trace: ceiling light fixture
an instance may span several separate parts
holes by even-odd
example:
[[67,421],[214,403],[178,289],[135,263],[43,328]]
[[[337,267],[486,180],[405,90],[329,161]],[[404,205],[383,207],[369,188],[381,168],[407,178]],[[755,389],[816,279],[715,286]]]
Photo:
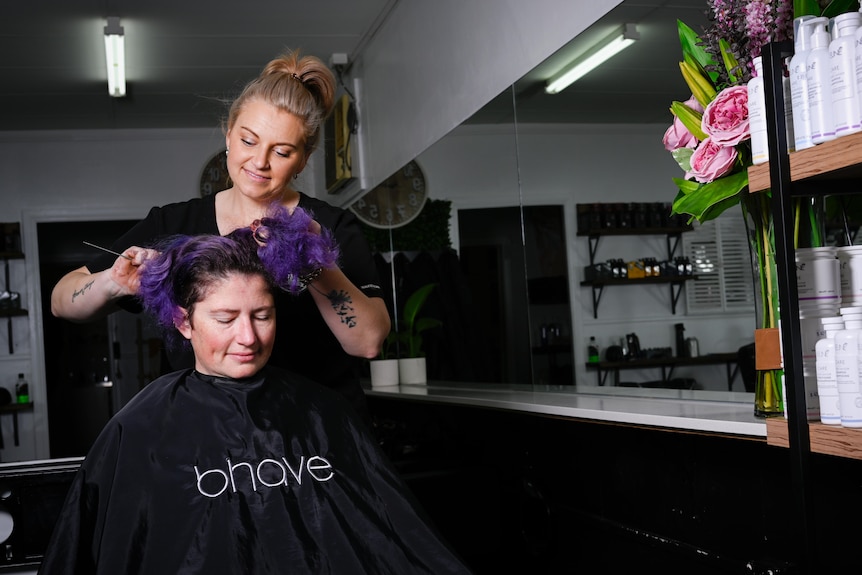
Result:
[[124,48],[124,30],[118,17],[107,17],[107,24],[104,28],[108,85],[108,91],[110,96],[115,97],[122,97],[126,95],[125,63]]
[[628,23],[596,44],[574,60],[548,82],[545,89],[546,93],[551,94],[559,93],[571,84],[633,43],[641,37],[635,24]]

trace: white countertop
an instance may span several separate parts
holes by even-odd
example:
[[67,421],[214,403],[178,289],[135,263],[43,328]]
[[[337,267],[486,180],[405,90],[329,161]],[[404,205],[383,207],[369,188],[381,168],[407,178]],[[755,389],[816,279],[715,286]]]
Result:
[[365,388],[366,394],[370,396],[490,408],[591,420],[748,436],[755,438],[766,438],[766,421],[753,415],[753,394],[743,393],[685,390],[606,387],[535,386],[500,384],[479,384],[456,382],[430,382],[426,385],[403,385],[392,387]]

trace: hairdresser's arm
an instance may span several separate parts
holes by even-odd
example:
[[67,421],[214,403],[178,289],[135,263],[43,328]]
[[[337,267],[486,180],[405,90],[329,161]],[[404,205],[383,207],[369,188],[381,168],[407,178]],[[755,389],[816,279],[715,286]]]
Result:
[[76,322],[86,322],[101,318],[118,309],[117,302],[120,298],[137,293],[140,279],[138,272],[142,263],[155,255],[155,251],[136,247],[132,247],[123,252],[131,258],[118,257],[111,268],[92,274],[86,266],[73,270],[61,278],[52,290],[51,299],[51,311],[54,316]]
[[322,316],[333,333],[347,353],[354,356],[368,358],[376,357],[384,340],[390,331],[390,318],[383,299],[378,297],[368,297],[350,281],[338,267],[324,270],[316,279],[309,284],[308,288]]

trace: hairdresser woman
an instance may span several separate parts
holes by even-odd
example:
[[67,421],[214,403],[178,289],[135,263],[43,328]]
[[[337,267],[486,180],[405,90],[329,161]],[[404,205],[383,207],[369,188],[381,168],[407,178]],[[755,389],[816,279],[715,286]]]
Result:
[[[312,214],[316,232],[321,226],[332,232],[342,255],[336,267],[312,272],[303,279],[308,287],[300,297],[279,297],[277,303],[280,328],[270,363],[291,368],[343,393],[351,400],[358,412],[367,418],[367,409],[358,376],[359,358],[374,358],[391,327],[372,256],[355,217],[349,212],[310,197],[292,187],[318,143],[324,120],[334,107],[335,77],[320,59],[291,52],[270,62],[256,79],[250,82],[231,106],[226,127],[227,164],[231,187],[211,196],[153,208],[146,217],[111,246],[131,259],[105,254],[66,274],[56,285],[50,298],[53,315],[78,322],[91,321],[121,308],[138,311],[133,297],[137,293],[139,265],[155,255],[151,249],[159,240],[174,234],[226,234],[262,218],[271,202],[277,202],[289,210],[299,207]],[[193,366],[192,355],[169,352],[170,370]]]

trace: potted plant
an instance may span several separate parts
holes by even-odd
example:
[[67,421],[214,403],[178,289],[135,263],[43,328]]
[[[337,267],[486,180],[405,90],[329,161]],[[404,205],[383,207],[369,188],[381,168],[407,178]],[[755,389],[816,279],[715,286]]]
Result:
[[425,317],[417,317],[431,292],[437,284],[431,283],[421,287],[408,297],[404,306],[400,324],[390,337],[399,344],[399,379],[401,384],[423,384],[427,382],[426,371],[426,362],[422,347],[422,333],[429,329],[443,325],[439,319]]
[[370,375],[372,388],[397,386],[399,383],[399,360],[397,356],[391,352],[392,347],[396,340],[396,336],[395,332],[391,332],[383,343],[379,354],[377,358],[370,360]]

